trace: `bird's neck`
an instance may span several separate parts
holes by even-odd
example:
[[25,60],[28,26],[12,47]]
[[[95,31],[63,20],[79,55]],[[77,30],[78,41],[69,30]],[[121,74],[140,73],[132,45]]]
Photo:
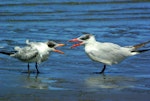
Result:
[[94,37],[89,40],[88,41],[85,45],[93,44],[97,42]]

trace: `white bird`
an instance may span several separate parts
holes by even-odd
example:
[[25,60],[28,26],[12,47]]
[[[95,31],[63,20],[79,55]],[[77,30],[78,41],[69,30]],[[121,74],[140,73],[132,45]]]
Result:
[[50,54],[50,52],[55,51],[53,52],[57,52],[63,54],[65,53],[61,51],[54,48],[61,46],[64,46],[64,44],[59,44],[53,41],[41,42],[29,42],[29,40],[26,41],[27,46],[21,48],[21,47],[16,46],[14,49],[15,51],[8,52],[2,51],[0,51],[0,53],[4,54],[9,55],[12,57],[16,58],[24,62],[27,62],[28,64],[28,73],[30,73],[30,68],[29,63],[35,62],[36,63],[35,66],[38,74],[39,72],[37,64],[41,64],[40,63],[47,60]]
[[112,43],[104,42],[105,43],[96,41],[95,36],[91,34],[85,33],[85,35],[83,35],[77,38],[71,39],[70,42],[80,42],[75,44],[70,48],[73,48],[81,45],[85,45],[85,51],[89,57],[93,60],[97,62],[103,63],[104,65],[103,69],[99,72],[95,72],[98,73],[104,73],[105,69],[106,69],[106,65],[110,65],[117,64],[124,60],[126,58],[130,56],[132,56],[146,51],[150,50],[150,49],[140,50],[136,50],[139,48],[143,46],[148,43],[150,43],[150,41],[149,41],[139,44],[132,46],[128,46],[122,47],[116,44]]

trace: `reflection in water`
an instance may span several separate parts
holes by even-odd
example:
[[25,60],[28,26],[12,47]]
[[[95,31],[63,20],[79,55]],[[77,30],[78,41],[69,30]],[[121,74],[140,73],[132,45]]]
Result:
[[57,90],[63,90],[65,89],[56,85],[59,83],[61,82],[59,81],[63,81],[65,80],[54,78],[48,78],[42,77],[38,77],[38,74],[33,76],[34,75],[31,75],[29,74],[26,79],[26,83],[24,87],[26,88],[41,89]]
[[126,88],[130,88],[134,87],[134,82],[136,81],[135,78],[132,78],[120,76],[114,76],[110,75],[112,76],[106,75],[108,76],[103,75],[99,75],[101,76],[90,77],[85,80],[87,81],[85,81],[88,88],[99,89],[99,88],[108,89],[120,89],[118,90]]
[[42,83],[40,78],[38,78],[38,74],[37,74],[34,76],[30,74],[29,73],[26,79],[26,82],[25,87],[28,88],[42,89],[47,89],[48,87],[48,85],[43,83]]

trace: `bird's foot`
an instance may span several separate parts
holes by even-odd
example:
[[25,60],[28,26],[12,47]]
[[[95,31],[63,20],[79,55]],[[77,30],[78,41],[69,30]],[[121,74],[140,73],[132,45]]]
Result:
[[104,72],[92,72],[95,74],[104,74]]
[[33,74],[35,74],[35,73],[39,74],[41,72],[31,71],[22,71],[21,73]]
[[41,72],[37,71],[37,75],[38,74]]

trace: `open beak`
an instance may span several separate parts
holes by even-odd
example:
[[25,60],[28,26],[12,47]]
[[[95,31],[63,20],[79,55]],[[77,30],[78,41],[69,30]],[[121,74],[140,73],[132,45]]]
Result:
[[69,40],[69,42],[78,42],[80,41],[76,38]]
[[60,50],[55,49],[54,52],[61,53],[59,54],[63,54],[65,53]]
[[56,46],[60,47],[65,46],[65,44],[59,44]]
[[82,45],[82,41],[80,41],[76,38],[69,40],[69,42],[78,42],[78,43],[71,46],[71,48],[74,48],[78,46]]
[[[54,49],[54,52],[61,53],[59,54],[63,54],[65,53],[60,50]],[[65,44],[57,44],[57,47],[61,47],[66,45]]]

